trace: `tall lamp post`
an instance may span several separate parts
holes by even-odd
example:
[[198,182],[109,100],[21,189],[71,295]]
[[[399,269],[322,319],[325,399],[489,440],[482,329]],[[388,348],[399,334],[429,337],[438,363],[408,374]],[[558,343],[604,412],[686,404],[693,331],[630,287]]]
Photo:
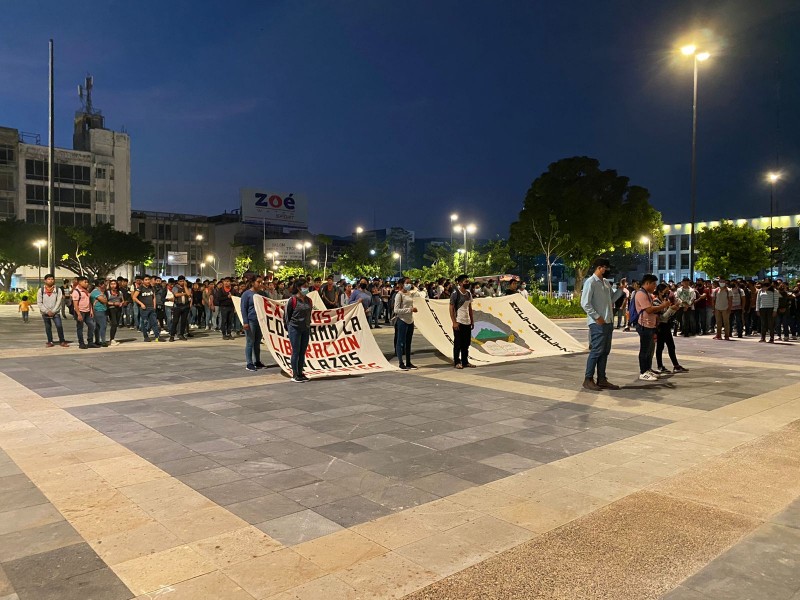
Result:
[[[199,249],[200,247],[200,242],[202,242],[204,238],[202,234],[198,234],[195,236],[195,240],[197,243],[196,248]],[[200,252],[196,252],[195,255],[199,257]],[[201,278],[202,276],[202,272],[200,276]],[[191,260],[191,255],[190,258]]]
[[359,226],[360,227],[356,227],[355,231],[356,235],[356,240],[358,240],[360,236],[363,232],[364,230],[363,228]]
[[271,259],[272,263],[272,269],[274,273],[276,262],[276,260],[279,255],[278,251],[273,251],[266,254],[267,258]]
[[775,210],[775,202],[774,198],[775,184],[781,179],[781,174],[777,172],[769,172],[767,175],[767,179],[770,184],[770,209],[769,226],[770,230],[769,234],[770,248],[770,276],[774,275],[775,262],[774,259],[774,227],[773,222]]
[[695,239],[696,203],[696,150],[697,116],[698,78],[698,63],[707,60],[711,55],[707,52],[698,52],[697,47],[692,43],[681,48],[681,53],[685,56],[693,56],[693,103],[692,132],[691,169],[691,205],[690,238],[689,271],[693,282],[695,278],[694,265]]
[[450,250],[452,253],[453,239],[453,228],[456,223],[457,223],[458,219],[458,214],[454,213],[450,215],[451,229],[451,233]]
[[392,255],[395,260],[399,260],[399,273],[401,279],[402,277],[402,256],[398,253],[396,252]]
[[311,247],[311,243],[307,241],[300,243],[296,244],[296,248],[302,251],[302,257],[304,271],[306,268],[306,250]]
[[200,277],[202,280],[203,276],[203,269],[206,267],[205,262],[201,262],[199,266],[200,268]]
[[39,240],[35,241],[33,245],[37,248],[38,252],[38,285],[40,288],[42,283],[41,266],[41,251],[43,247],[47,245],[47,240]]
[[464,251],[464,273],[466,274],[468,270],[468,257],[467,238],[467,234],[474,234],[477,229],[476,225],[471,224],[464,226],[458,224],[453,227],[453,231],[457,233],[463,233]]
[[651,249],[651,239],[646,236],[642,236],[640,240],[641,245],[647,243],[648,249],[648,272],[652,274],[653,268],[652,256]]
[[206,263],[209,264],[214,272],[217,279],[219,279],[219,273],[217,269],[217,259],[215,255],[209,254],[206,258]]

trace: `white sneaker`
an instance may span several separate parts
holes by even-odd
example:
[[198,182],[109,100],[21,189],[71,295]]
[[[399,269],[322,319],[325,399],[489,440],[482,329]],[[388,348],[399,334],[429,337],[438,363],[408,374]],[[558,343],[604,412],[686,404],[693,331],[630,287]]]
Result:
[[639,380],[646,381],[656,381],[658,380],[658,376],[657,376],[652,373],[648,371],[644,373],[639,376]]
[[656,379],[658,379],[660,378],[660,374],[658,372],[651,369],[652,370],[648,370],[648,373],[652,374]]
[[112,340],[110,343],[111,346],[116,346],[121,345],[119,344],[121,343],[116,340]]

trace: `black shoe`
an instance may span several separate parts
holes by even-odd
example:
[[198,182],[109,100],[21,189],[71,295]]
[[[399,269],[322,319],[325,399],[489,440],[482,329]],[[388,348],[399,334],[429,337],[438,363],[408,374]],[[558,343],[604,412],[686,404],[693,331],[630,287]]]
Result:
[[300,377],[301,381],[306,382],[310,381],[310,378],[309,378],[303,374],[304,375],[300,375]]
[[103,347],[99,344],[93,343],[92,344],[88,344],[88,347],[91,348],[99,348]]
[[419,367],[410,363],[407,363],[406,366],[408,369],[413,370],[417,370]]
[[174,336],[170,336],[169,338],[169,342],[174,342],[175,340]]
[[255,365],[251,363],[248,363],[245,368],[248,371],[254,372],[258,370],[257,369]]
[[410,368],[403,363],[400,363],[399,365],[399,369],[405,371],[410,370]]
[[679,365],[673,369],[673,373],[688,373],[689,371],[683,367]]
[[305,380],[298,377],[292,377],[291,380],[291,382],[296,383],[304,383],[305,381]]
[[196,337],[193,335],[195,334],[187,333],[186,337],[191,338]]
[[79,344],[79,348],[82,349],[87,349],[90,347],[85,344]]
[[258,369],[261,369],[266,368],[266,365],[259,361],[260,362],[256,362],[254,366]]
[[146,335],[143,339],[144,342],[149,342],[152,340],[148,337]]
[[188,341],[187,337],[182,335],[180,337],[179,335],[179,340],[182,341]]

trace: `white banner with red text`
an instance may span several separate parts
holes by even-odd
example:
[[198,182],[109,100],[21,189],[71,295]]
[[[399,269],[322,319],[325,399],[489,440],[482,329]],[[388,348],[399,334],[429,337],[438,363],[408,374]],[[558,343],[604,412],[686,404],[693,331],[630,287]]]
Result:
[[[520,294],[515,294],[501,297],[476,299],[472,302],[474,326],[472,331],[469,361],[476,365],[483,365],[584,351],[586,347],[544,315]],[[449,300],[434,300],[418,297],[413,302],[418,311],[414,314],[415,330],[422,334],[438,351],[448,357],[452,357],[454,339]]]
[[[395,371],[397,367],[390,364],[380,350],[372,333],[361,302],[345,307],[327,310],[313,310],[305,366],[303,374],[311,378]],[[286,301],[278,302],[265,297],[255,296],[254,302],[263,337],[274,359],[283,371],[292,376],[291,361],[292,348],[283,319]]]

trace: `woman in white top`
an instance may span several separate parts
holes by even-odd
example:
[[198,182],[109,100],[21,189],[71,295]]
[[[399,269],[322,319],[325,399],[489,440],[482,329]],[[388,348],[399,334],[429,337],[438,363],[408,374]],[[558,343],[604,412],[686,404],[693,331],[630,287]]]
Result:
[[[413,314],[419,311],[412,305],[416,294],[408,277],[402,279],[402,287],[395,296],[393,313],[397,318],[395,325],[395,349],[399,362],[400,370],[418,369],[410,362],[412,340],[414,331],[414,323]],[[405,363],[403,358],[405,355]]]

